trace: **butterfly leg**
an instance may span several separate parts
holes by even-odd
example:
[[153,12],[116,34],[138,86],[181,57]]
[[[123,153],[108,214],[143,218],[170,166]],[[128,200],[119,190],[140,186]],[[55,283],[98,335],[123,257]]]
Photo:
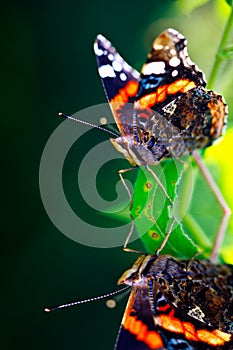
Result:
[[128,168],[130,169],[119,170],[118,172],[120,179],[128,194],[130,201],[130,211],[132,208],[132,204],[133,204],[131,192],[130,192],[129,188],[126,183],[122,175],[124,173],[135,169],[133,168]]
[[174,225],[176,221],[175,217],[172,217],[171,220],[170,225],[168,227],[166,234],[160,247],[156,250],[156,254],[159,254],[162,249],[163,249],[167,242],[172,232]]
[[[142,254],[144,254],[144,252],[136,250],[129,248],[127,248],[127,246],[131,237],[133,233],[135,224],[133,216],[130,213],[131,221],[131,228],[127,236],[123,246],[123,250],[127,252],[132,252]],[[131,193],[122,175],[124,173],[132,170],[135,168],[127,168],[129,169],[120,170],[118,173],[123,185],[125,188],[128,194],[130,201],[130,210],[132,207],[133,202]],[[173,206],[173,202],[167,192],[166,189],[157,176],[147,165],[146,167],[147,169],[156,181],[156,182],[160,187],[163,191],[171,204]],[[167,242],[172,231],[176,219],[172,216],[170,225],[164,239],[162,244],[158,251],[161,251]]]
[[231,213],[231,211],[216,183],[213,178],[211,174],[203,162],[202,159],[197,151],[194,151],[192,155],[203,176],[209,185],[212,191],[222,210],[223,214],[219,227],[216,234],[210,258],[210,260],[215,263],[218,257],[219,251],[223,241],[224,237],[228,224]]
[[[129,248],[127,248],[127,246],[132,235],[134,230],[134,226],[135,226],[133,215],[129,214],[131,219],[131,227],[129,232],[126,238],[123,246],[123,250],[127,252],[132,252],[140,254],[144,254],[144,252],[136,250]],[[118,173],[121,181],[127,192],[130,200],[130,205],[129,209],[131,210],[132,208],[133,202],[131,193],[122,175],[124,173],[136,169],[134,168],[127,168],[129,169],[124,169],[119,171]]]
[[134,223],[134,219],[130,213],[131,221],[132,219],[131,224],[131,228],[126,238],[123,246],[123,250],[126,252],[131,252],[139,254],[145,254],[145,252],[133,249],[127,247],[129,241],[133,233],[134,228],[135,224]]
[[146,165],[146,168],[148,171],[153,177],[157,183],[158,185],[162,190],[166,196],[169,201],[171,205],[173,205],[173,201],[172,200],[168,194],[166,189],[165,187],[161,182],[157,175],[152,171],[148,165]]

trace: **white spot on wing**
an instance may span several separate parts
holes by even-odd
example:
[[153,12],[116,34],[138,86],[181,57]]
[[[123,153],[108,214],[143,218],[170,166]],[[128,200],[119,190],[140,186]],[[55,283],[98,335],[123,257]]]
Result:
[[120,72],[122,69],[122,65],[118,62],[115,60],[112,62],[113,69],[118,72]]
[[[140,75],[140,74],[129,65],[124,60],[115,49],[110,42],[103,35],[99,34],[97,37],[96,41],[94,44],[94,50],[97,56],[105,55],[109,55],[107,56],[110,62],[113,55],[113,60],[117,62],[121,65],[121,69],[123,72],[123,70],[127,72],[131,75],[136,79],[139,79]],[[112,77],[113,76],[112,71],[110,77]],[[112,68],[110,63],[110,69]],[[101,45],[101,50],[100,47],[100,43]],[[103,70],[101,67],[101,71]],[[114,77],[116,76],[115,74]]]
[[180,59],[175,56],[173,57],[169,60],[169,65],[173,67],[177,67],[180,63]]
[[187,64],[191,66],[194,65],[193,61],[188,57],[190,56],[187,56],[186,59]]
[[100,66],[98,70],[99,70],[99,74],[101,78],[112,77],[110,78],[115,78],[116,76],[116,75],[111,65],[102,65],[104,66]]
[[178,71],[177,70],[173,70],[171,74],[173,77],[177,76],[178,75]]
[[104,43],[106,42],[110,43],[108,41],[103,35],[99,34],[98,33],[97,39],[102,42]]
[[142,67],[142,74],[146,75],[155,74],[161,74],[165,73],[165,63],[162,61],[156,61],[158,62],[153,62],[146,64]]
[[184,36],[180,33],[178,33],[177,37],[180,39],[184,39]]
[[183,49],[183,52],[185,56],[188,56],[188,53],[186,45]]
[[188,315],[189,315],[194,318],[200,321],[204,322],[204,319],[205,315],[200,308],[201,307],[196,306],[194,307],[193,308],[189,310]]
[[161,50],[165,47],[164,46],[160,44],[154,43],[153,46],[154,50]]
[[94,44],[94,51],[97,56],[99,56],[103,55],[103,50],[99,48],[98,44],[96,41]]
[[120,78],[122,81],[126,81],[127,79],[127,78],[126,74],[122,72],[121,74],[120,72]]
[[179,32],[172,28],[169,28],[168,31],[169,32],[174,35],[180,34],[179,33]]

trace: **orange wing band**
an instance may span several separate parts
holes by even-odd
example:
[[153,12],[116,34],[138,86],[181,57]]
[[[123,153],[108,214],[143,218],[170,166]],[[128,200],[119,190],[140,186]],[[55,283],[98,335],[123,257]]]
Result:
[[117,103],[122,103],[124,104],[128,102],[129,98],[130,97],[135,96],[137,92],[138,86],[138,82],[134,81],[129,81],[124,88],[120,89],[118,93],[115,97],[110,100],[110,103],[119,102]]
[[124,329],[135,335],[135,336],[138,341],[142,341],[149,347],[147,348],[155,350],[158,349],[163,349],[163,342],[161,336],[155,331],[148,330],[148,328],[146,324],[145,324],[135,316],[132,316],[132,313],[134,313],[133,306],[135,298],[135,293],[131,292],[124,316],[123,322],[122,326],[123,324]]
[[189,340],[196,341],[200,341],[208,344],[212,346],[223,346],[227,342],[228,342],[232,339],[232,335],[218,330],[211,331],[204,329],[198,329],[196,330],[193,324],[188,322],[183,322],[177,318],[173,317],[174,313],[174,309],[173,308],[169,315],[159,315],[159,322],[160,326],[169,331],[176,333],[182,334]]
[[170,84],[168,84],[158,87],[158,89],[154,92],[144,96],[138,101],[140,106],[140,108],[149,108],[160,102],[164,102],[167,96],[168,95],[172,95],[177,93],[180,92],[184,93],[196,87],[196,83],[187,79],[180,79]]

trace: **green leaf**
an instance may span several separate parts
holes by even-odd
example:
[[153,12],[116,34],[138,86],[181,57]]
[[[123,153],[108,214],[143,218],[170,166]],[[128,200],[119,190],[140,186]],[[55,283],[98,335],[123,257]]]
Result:
[[[167,253],[177,257],[185,257],[192,258],[200,249],[205,255],[205,257],[209,257],[223,213],[207,182],[206,182],[196,166],[190,162],[182,163],[180,161],[170,160],[157,165],[153,170],[167,188],[168,195],[175,201],[173,212],[171,210],[169,202],[151,174],[147,172],[144,167],[138,169],[138,176],[134,186],[133,204],[131,214],[134,218],[138,235],[143,243],[148,253],[154,253],[161,245],[170,222],[172,215],[176,215],[177,221],[183,224],[177,224],[162,252]],[[216,180],[233,213],[233,183],[232,179],[233,165],[231,161],[233,144],[233,129],[228,129],[221,142],[213,145],[207,148],[204,154],[206,162],[212,175]],[[233,229],[233,217],[232,215],[224,243],[220,252],[222,261],[233,263],[232,249]],[[120,218],[123,220],[129,219],[128,210],[128,206],[124,206],[124,210],[113,210],[118,212]]]
[[[187,176],[190,182],[190,167],[186,163],[174,159],[164,162],[152,168],[162,183],[164,183],[170,198],[175,202],[172,209],[170,203],[161,189],[156,182],[153,176],[143,168],[140,169],[134,188],[133,205],[131,213],[135,220],[135,225],[140,238],[145,246],[148,253],[154,253],[159,248],[163,241],[170,224],[173,216],[175,216],[177,221],[168,241],[163,250],[163,253],[167,253],[177,257],[191,257],[200,252],[199,248],[185,232],[183,226],[180,222],[184,215],[188,205],[191,195],[188,187],[184,188],[184,183],[187,182]],[[180,195],[180,194],[182,194],[182,201]]]

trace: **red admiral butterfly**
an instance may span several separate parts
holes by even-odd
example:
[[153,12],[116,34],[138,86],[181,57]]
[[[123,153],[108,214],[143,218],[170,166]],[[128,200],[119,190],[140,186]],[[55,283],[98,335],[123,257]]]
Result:
[[[187,41],[183,35],[173,29],[168,29],[157,37],[153,43],[151,52],[147,55],[147,61],[143,66],[140,74],[126,63],[107,39],[100,35],[95,40],[94,49],[97,59],[99,73],[117,125],[121,136],[115,139],[110,139],[115,148],[134,166],[145,165],[164,192],[171,203],[172,201],[163,185],[148,165],[157,165],[160,160],[173,157],[180,157],[191,152],[200,169],[210,186],[223,210],[223,217],[216,236],[215,248],[213,250],[212,260],[215,260],[225,232],[230,213],[228,206],[208,171],[202,163],[199,154],[193,151],[199,148],[204,148],[209,146],[222,135],[223,129],[226,122],[227,106],[222,96],[211,90],[205,89],[206,83],[204,74],[190,59],[187,50]],[[121,175],[120,175],[124,185],[128,191]]]
[[161,350],[206,350],[233,349],[233,266],[221,264],[216,265],[207,260],[177,260],[168,255],[161,255],[140,256],[131,268],[125,272],[119,280],[118,284],[132,285],[132,289],[115,346],[115,350],[148,350],[152,349]]
[[[158,255],[166,242],[166,239],[154,255],[140,255],[131,268],[125,271],[118,281],[118,285],[123,284],[131,287],[131,291],[114,349],[115,350],[233,350],[233,265],[225,264],[215,264],[208,260],[188,259],[176,259],[168,255]],[[110,297],[124,291],[127,287],[105,295],[61,305],[56,307],[43,309],[48,312]]]
[[122,153],[133,166],[147,165],[156,165],[162,159],[172,157],[178,157],[191,152],[198,148],[203,148],[209,146],[222,134],[227,112],[226,104],[222,96],[210,90],[205,89],[206,82],[203,73],[189,58],[187,50],[187,41],[183,35],[173,29],[168,29],[158,36],[153,43],[152,48],[141,71],[141,75],[127,64],[107,39],[99,34],[95,42],[94,48],[97,59],[99,72],[121,136],[111,141],[118,151]]

